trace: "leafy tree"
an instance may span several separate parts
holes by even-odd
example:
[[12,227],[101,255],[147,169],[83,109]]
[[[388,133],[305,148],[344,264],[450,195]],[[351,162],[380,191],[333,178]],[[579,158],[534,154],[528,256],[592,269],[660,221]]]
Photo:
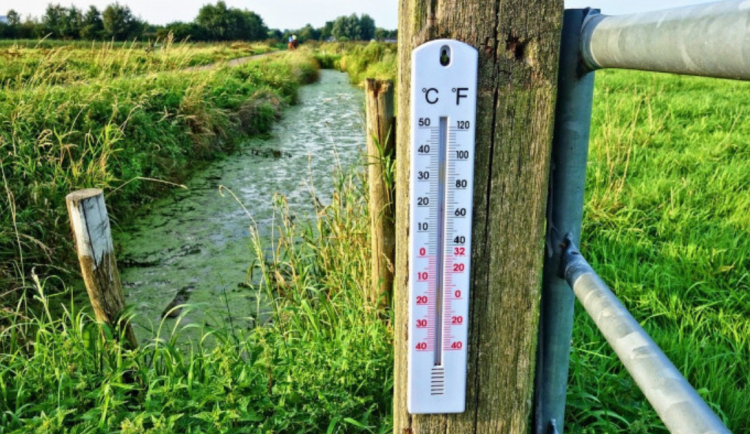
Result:
[[124,6],[117,3],[107,6],[102,16],[104,35],[106,38],[118,40],[125,40],[139,36],[143,24],[137,18],[133,16],[132,12],[128,6]]
[[318,40],[320,36],[321,30],[313,28],[309,23],[306,26],[294,33],[297,35],[300,42],[304,42],[310,40]]
[[66,9],[66,13],[63,19],[63,27],[62,31],[64,39],[79,39],[82,25],[83,17],[80,9],[79,9],[74,6]]
[[267,38],[270,39],[282,40],[284,35],[283,34],[280,29],[269,29],[267,33]]
[[176,41],[182,41],[186,40],[199,41],[207,40],[208,36],[204,27],[194,22],[187,23],[183,22],[175,22],[167,24],[163,29],[158,30],[156,34],[159,39],[165,39],[169,36],[170,32]]
[[205,28],[209,36],[218,40],[224,40],[229,32],[230,22],[229,24],[228,9],[224,1],[219,1],[216,5],[208,4],[200,8],[198,16],[195,21],[197,23]]
[[42,24],[45,33],[52,34],[53,37],[60,38],[64,37],[67,18],[67,10],[58,4],[57,5],[49,4],[46,9],[44,14],[42,17]]
[[375,31],[375,39],[379,41],[381,41],[387,39],[396,39],[397,37],[397,30],[388,30],[381,28],[377,27]]
[[374,39],[376,29],[375,22],[368,14],[364,14],[360,17],[359,22],[360,32],[359,39],[367,41]]
[[332,36],[338,40],[360,40],[361,31],[359,19],[355,13],[349,16],[341,16],[336,19],[333,25],[332,32]]
[[15,38],[20,26],[21,20],[20,15],[14,10],[12,9],[7,12],[7,17],[6,15],[7,22],[6,24],[0,23],[0,38],[6,39],[10,39]]
[[250,11],[233,8],[228,8],[224,1],[219,1],[214,5],[209,4],[203,6],[200,10],[195,22],[204,28],[209,39],[218,41],[237,40],[260,40],[266,38],[268,30],[260,16]]
[[102,17],[100,11],[94,6],[90,6],[88,10],[83,17],[82,21],[80,35],[82,39],[93,40],[101,38],[104,32],[104,27]]
[[160,30],[163,29],[163,26],[153,25],[147,22],[139,20],[139,31],[141,39],[150,41],[152,46],[156,43],[153,40],[157,38]]
[[332,31],[334,23],[334,21],[327,21],[324,26],[320,29],[320,40],[328,40],[331,36],[332,38]]
[[7,24],[12,27],[16,27],[20,25],[21,23],[21,18],[20,14],[16,11],[12,9],[7,12],[7,16],[6,17],[8,22]]
[[[40,20],[31,17],[22,22],[20,14],[13,10],[7,12],[7,24],[0,24],[0,38],[38,38],[48,35],[53,38],[94,40],[101,38],[124,40],[139,37],[155,37],[166,38],[170,33],[178,40],[190,39],[194,41],[263,40],[269,38],[281,38],[281,31],[270,31],[258,14],[247,10],[227,7],[225,1],[219,1],[215,4],[209,4],[202,7],[195,21],[189,23],[175,22],[162,27],[150,25],[134,16],[129,7],[116,2],[107,6],[103,12],[91,5],[85,12],[74,6],[64,7],[59,4],[49,4]],[[321,30],[308,25],[296,33],[303,39],[317,39],[322,37]],[[329,37],[333,26],[333,22],[328,22],[325,28]]]
[[338,40],[371,40],[376,37],[376,28],[374,20],[368,14],[363,14],[360,18],[355,14],[348,16],[341,16],[331,23],[326,23],[326,26],[320,30],[320,37],[326,39],[332,36]]
[[237,39],[258,40],[265,39],[268,29],[260,16],[252,11],[241,11],[235,8],[236,14],[242,14],[242,19],[238,20],[241,24],[238,28]]

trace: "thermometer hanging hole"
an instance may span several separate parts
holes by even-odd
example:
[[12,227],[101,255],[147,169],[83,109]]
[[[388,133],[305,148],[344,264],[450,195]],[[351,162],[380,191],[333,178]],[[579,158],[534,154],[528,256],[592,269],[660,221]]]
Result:
[[451,60],[451,51],[450,47],[446,45],[441,48],[440,53],[440,64],[443,66],[447,66],[450,64]]

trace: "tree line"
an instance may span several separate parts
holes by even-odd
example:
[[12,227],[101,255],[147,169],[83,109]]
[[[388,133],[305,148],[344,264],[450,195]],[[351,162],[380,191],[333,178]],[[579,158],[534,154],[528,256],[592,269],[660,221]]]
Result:
[[359,17],[355,14],[347,16],[341,16],[332,21],[326,22],[324,26],[319,28],[315,28],[309,24],[300,29],[281,32],[277,30],[271,32],[278,32],[277,34],[269,35],[273,38],[281,38],[285,39],[292,35],[296,35],[301,42],[312,40],[326,41],[330,40],[341,41],[368,41],[374,39],[379,40],[396,39],[397,35],[397,30],[387,30],[382,28],[376,27],[374,20],[368,15],[364,14]]
[[0,39],[36,39],[45,37],[53,39],[76,40],[105,40],[162,39],[172,34],[176,40],[209,41],[232,41],[236,40],[255,41],[272,39],[285,41],[294,34],[300,42],[311,40],[336,40],[343,41],[354,40],[391,39],[396,37],[396,32],[376,27],[374,20],[368,15],[341,16],[319,28],[308,25],[300,29],[290,30],[269,29],[258,14],[244,9],[228,7],[223,0],[202,6],[193,22],[173,22],[163,26],[150,24],[134,15],[128,6],[117,3],[110,4],[102,11],[92,5],[85,11],[74,6],[66,7],[56,4],[49,4],[42,16],[38,18],[29,16],[24,19],[14,10],[7,11],[6,23],[0,22]]

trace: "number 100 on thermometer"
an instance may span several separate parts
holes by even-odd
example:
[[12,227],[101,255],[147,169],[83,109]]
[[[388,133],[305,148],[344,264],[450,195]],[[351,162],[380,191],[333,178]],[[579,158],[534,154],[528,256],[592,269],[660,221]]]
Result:
[[455,40],[434,40],[415,49],[412,54],[410,201],[408,409],[411,414],[459,413],[465,411],[465,402],[470,275],[477,73],[478,53],[473,47]]

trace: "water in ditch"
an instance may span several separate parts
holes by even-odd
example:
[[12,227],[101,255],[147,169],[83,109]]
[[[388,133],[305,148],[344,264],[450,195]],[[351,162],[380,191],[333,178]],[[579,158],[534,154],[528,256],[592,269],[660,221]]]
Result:
[[[187,183],[188,190],[176,190],[171,196],[156,203],[118,232],[120,270],[128,304],[134,305],[136,335],[142,340],[153,337],[161,325],[161,337],[169,333],[180,316],[179,328],[190,325],[185,333],[196,337],[202,329],[214,329],[229,326],[234,329],[255,327],[256,321],[263,321],[265,309],[262,295],[250,288],[248,270],[254,258],[249,227],[256,225],[260,236],[269,245],[274,219],[274,194],[281,194],[287,199],[292,214],[302,219],[314,211],[311,187],[318,200],[325,204],[332,193],[334,173],[338,167],[346,169],[359,161],[364,148],[363,91],[349,84],[346,74],[323,69],[319,82],[300,88],[299,105],[285,109],[283,117],[275,126],[270,138],[249,140],[240,151],[194,174]],[[175,307],[188,303],[191,308],[182,310]]]

